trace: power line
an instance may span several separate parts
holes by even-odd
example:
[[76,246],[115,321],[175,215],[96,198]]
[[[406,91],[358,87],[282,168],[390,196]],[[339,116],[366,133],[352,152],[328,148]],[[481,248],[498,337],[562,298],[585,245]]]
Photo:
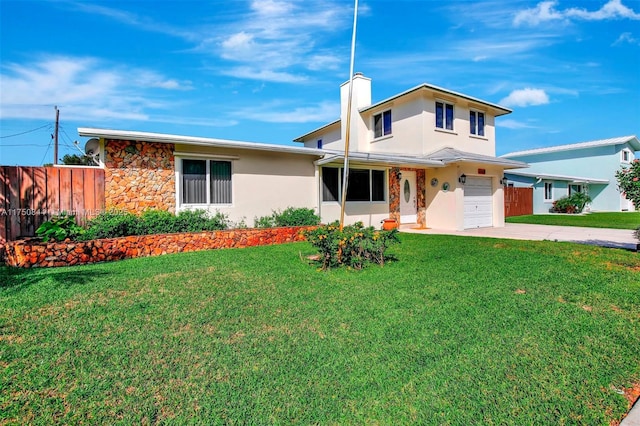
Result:
[[47,124],[40,127],[26,131],[20,133],[9,135],[4,136],[0,136],[0,139],[8,138],[13,137],[19,136],[37,131],[51,126],[51,124]]

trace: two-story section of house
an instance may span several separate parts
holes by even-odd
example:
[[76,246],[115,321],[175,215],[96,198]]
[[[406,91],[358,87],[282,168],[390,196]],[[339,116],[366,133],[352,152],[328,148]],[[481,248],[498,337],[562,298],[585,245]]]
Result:
[[527,162],[530,166],[527,170],[514,169],[507,174],[510,184],[517,187],[533,187],[534,214],[549,213],[554,201],[577,192],[587,193],[592,200],[588,207],[591,211],[627,211],[634,210],[633,204],[618,190],[615,173],[623,167],[631,165],[635,158],[634,151],[640,151],[640,142],[635,135],[627,136],[513,152],[501,157]]
[[[423,84],[377,103],[372,103],[371,80],[361,74],[356,74],[353,79],[351,116],[350,121],[348,179],[345,214],[349,222],[359,221],[374,224],[387,217],[395,218],[402,224],[415,224],[415,226],[455,230],[480,227],[504,226],[503,178],[505,169],[526,167],[525,163],[495,156],[495,119],[511,112],[508,108],[428,84]],[[322,149],[327,154],[317,162],[319,179],[319,209],[324,222],[339,217],[342,185],[348,109],[349,82],[341,85],[341,118],[295,139],[309,148]]]

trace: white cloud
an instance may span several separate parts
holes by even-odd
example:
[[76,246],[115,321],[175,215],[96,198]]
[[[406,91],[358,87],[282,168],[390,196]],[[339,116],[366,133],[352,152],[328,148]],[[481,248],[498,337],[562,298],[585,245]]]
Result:
[[571,8],[566,11],[566,15],[570,17],[574,17],[586,20],[628,19],[636,20],[640,20],[640,13],[636,13],[631,9],[623,5],[622,4],[621,0],[610,0],[599,10],[592,12],[579,8]]
[[222,74],[238,78],[254,80],[275,82],[284,83],[302,83],[308,80],[306,76],[304,76],[282,71],[276,71],[268,69],[261,69],[260,67],[244,66],[226,69],[221,72]]
[[625,32],[620,35],[612,45],[618,45],[622,44],[627,43],[634,45],[640,45],[640,39],[635,38],[630,32]]
[[498,119],[500,120],[496,120],[496,126],[498,127],[512,129],[519,129],[536,128],[536,127],[530,124],[523,122],[511,119]]
[[148,110],[169,107],[165,103],[156,99],[153,90],[158,89],[165,90],[190,89],[190,84],[184,85],[176,80],[168,79],[154,71],[122,67],[104,63],[94,58],[57,56],[43,58],[32,63],[22,64],[9,63],[4,65],[0,78],[0,118],[30,118],[35,119],[50,118],[52,105],[57,105],[64,109],[65,119],[89,119],[99,121],[113,119],[145,120],[149,119]]
[[544,90],[540,89],[525,88],[525,89],[514,90],[506,97],[502,99],[499,103],[509,107],[514,106],[523,107],[547,104],[549,103],[549,98]]
[[283,107],[282,102],[275,101],[267,104],[236,111],[233,115],[258,121],[274,123],[297,123],[320,122],[327,122],[335,120],[339,115],[340,108],[339,103],[333,102],[322,102],[316,105],[305,107],[297,107],[290,109]]
[[542,1],[534,8],[524,10],[517,13],[514,19],[514,23],[516,26],[524,23],[534,26],[542,22],[564,20],[565,18],[563,14],[555,10],[553,7],[557,5],[557,1]]
[[336,29],[346,25],[349,21],[348,7],[330,2],[304,2],[269,0],[256,0],[251,3],[251,12],[228,27],[227,35],[217,41],[215,37],[204,39],[198,49],[214,52],[226,60],[238,63],[236,67],[222,73],[244,78],[261,79],[265,81],[296,83],[307,81],[304,71],[317,71],[336,68],[342,61],[335,53],[319,52],[323,36],[330,36]]
[[573,19],[589,20],[593,21],[597,20],[624,19],[640,20],[640,14],[623,5],[621,0],[610,0],[599,9],[595,11],[591,11],[581,8],[571,8],[564,10],[557,10],[558,1],[553,0],[539,2],[536,7],[521,11],[516,14],[513,21],[514,25],[527,24],[531,26],[536,26],[544,22],[559,21],[563,21],[568,22]]

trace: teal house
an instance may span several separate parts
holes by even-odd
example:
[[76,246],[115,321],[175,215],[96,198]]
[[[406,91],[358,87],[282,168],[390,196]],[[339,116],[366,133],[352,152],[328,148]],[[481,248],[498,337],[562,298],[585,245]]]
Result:
[[531,166],[525,169],[515,169],[504,172],[508,186],[533,188],[533,206],[534,214],[549,213],[554,201],[578,191],[587,193],[593,201],[586,207],[590,211],[633,211],[635,206],[618,191],[615,174],[622,166],[631,164],[636,157],[635,152],[640,150],[640,142],[635,135],[607,139],[514,152],[502,155],[502,157],[527,163]]

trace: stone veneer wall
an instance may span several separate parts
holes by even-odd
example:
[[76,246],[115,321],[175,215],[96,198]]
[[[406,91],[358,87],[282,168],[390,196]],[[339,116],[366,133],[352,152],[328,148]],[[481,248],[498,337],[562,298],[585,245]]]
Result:
[[150,209],[166,210],[175,213],[175,193],[174,144],[118,140],[105,140],[105,203],[107,209],[117,209],[137,213]]
[[6,265],[24,268],[37,267],[51,267],[68,266],[118,260],[141,257],[156,256],[173,253],[229,248],[240,248],[253,246],[279,244],[306,240],[302,231],[316,227],[285,227],[277,228],[242,229],[186,233],[133,236],[109,239],[102,239],[79,242],[43,242],[35,239],[14,241],[6,243]]

